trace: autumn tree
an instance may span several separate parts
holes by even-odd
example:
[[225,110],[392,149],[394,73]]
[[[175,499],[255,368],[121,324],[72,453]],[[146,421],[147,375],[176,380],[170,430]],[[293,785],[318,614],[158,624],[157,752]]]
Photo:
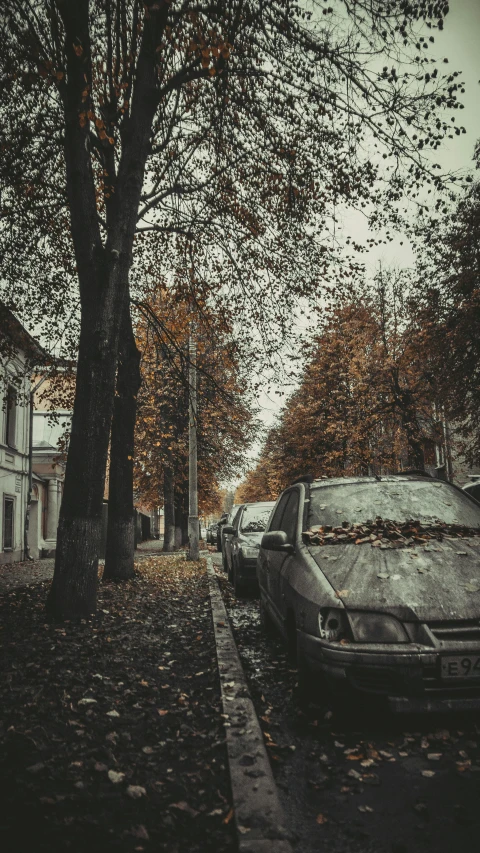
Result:
[[474,181],[449,212],[433,216],[423,230],[424,241],[421,245],[416,272],[416,283],[418,298],[418,321],[422,328],[423,348],[430,356],[432,373],[437,377],[438,398],[454,428],[461,449],[470,464],[480,464],[480,435],[479,422],[480,400],[480,182]]
[[360,290],[351,300],[333,310],[324,327],[307,347],[306,362],[299,387],[289,398],[276,426],[270,432],[256,468],[238,490],[245,499],[270,499],[295,478],[303,475],[332,476],[389,472],[408,467],[424,468],[425,444],[440,442],[442,438],[439,412],[438,388],[432,362],[419,325],[416,304],[409,296],[407,274],[389,271],[377,275],[373,288]]
[[[197,262],[214,230],[223,250],[210,258],[211,268],[224,261],[238,271],[238,295],[251,306],[251,323],[258,322],[262,342],[271,347],[265,309],[271,280],[279,290],[272,299],[272,315],[280,330],[287,330],[292,301],[318,289],[318,277],[328,275],[329,252],[325,240],[335,205],[382,204],[382,211],[425,181],[439,188],[444,181],[423,157],[423,150],[437,147],[451,128],[447,111],[457,108],[457,73],[440,74],[425,50],[449,8],[445,0],[342,2],[323,8],[282,0],[229,0],[225,3],[112,0],[67,2],[63,0],[2,0],[0,78],[2,217],[0,256],[7,269],[10,301],[46,318],[71,315],[71,327],[76,325],[75,302],[79,310],[78,362],[75,404],[57,543],[56,568],[48,606],[54,618],[83,617],[95,609],[102,498],[114,402],[122,324],[128,310],[132,270],[136,264],[145,268],[150,236],[181,233],[188,238]],[[253,236],[260,263],[241,271],[246,236]],[[284,254],[267,252],[269,244],[282,245]],[[78,279],[78,296],[65,288]],[[18,282],[32,282],[32,290],[18,288]],[[36,286],[36,272],[45,289]]]
[[[188,515],[188,428],[189,390],[188,382],[189,350],[188,344],[191,325],[191,313],[187,304],[179,301],[164,287],[156,291],[150,302],[139,304],[140,318],[137,328],[137,340],[141,355],[142,384],[139,396],[139,415],[136,428],[135,485],[138,494],[154,507],[163,501],[165,516],[164,550],[172,550],[186,542]],[[203,514],[219,509],[219,484],[222,479],[232,479],[242,466],[244,452],[254,434],[253,399],[244,368],[238,360],[238,351],[225,323],[214,314],[209,316],[205,311],[196,315],[195,332],[197,347],[197,420],[199,501]]]

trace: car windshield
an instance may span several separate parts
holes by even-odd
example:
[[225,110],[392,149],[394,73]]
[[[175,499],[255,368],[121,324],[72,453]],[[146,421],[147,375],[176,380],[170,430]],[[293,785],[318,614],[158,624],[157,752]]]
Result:
[[480,509],[465,495],[443,482],[424,480],[404,480],[400,479],[393,481],[382,480],[376,481],[338,483],[311,489],[309,525],[311,529],[315,525],[336,527],[346,521],[350,524],[365,523],[378,517],[400,523],[413,519],[429,523],[442,522],[448,524],[457,524],[473,528],[480,527]]
[[274,503],[264,503],[256,505],[248,506],[245,509],[242,516],[241,523],[240,532],[245,533],[264,532],[266,528]]

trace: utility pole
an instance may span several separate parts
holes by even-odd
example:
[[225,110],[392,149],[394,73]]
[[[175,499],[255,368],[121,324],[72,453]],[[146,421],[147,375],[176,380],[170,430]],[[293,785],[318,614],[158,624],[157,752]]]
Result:
[[196,359],[196,343],[191,331],[189,338],[189,364],[188,375],[189,397],[189,516],[188,520],[189,548],[187,559],[195,561],[199,559],[199,534],[198,501],[197,458],[197,382]]

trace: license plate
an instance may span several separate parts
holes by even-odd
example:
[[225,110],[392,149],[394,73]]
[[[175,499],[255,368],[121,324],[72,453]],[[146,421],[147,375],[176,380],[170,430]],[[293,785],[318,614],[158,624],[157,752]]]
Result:
[[462,655],[460,656],[446,656],[441,659],[441,676],[445,679],[468,678],[476,678],[480,679],[480,655]]

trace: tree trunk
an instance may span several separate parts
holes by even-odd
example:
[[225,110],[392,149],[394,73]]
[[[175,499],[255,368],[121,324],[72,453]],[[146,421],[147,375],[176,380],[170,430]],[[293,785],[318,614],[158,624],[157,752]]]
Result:
[[175,514],[174,491],[174,482],[173,469],[165,465],[164,472],[164,539],[163,552],[172,552],[175,548]]
[[188,520],[187,497],[185,486],[183,489],[175,488],[175,549],[181,549],[188,541]]
[[107,239],[103,241],[100,231],[91,153],[90,121],[85,121],[85,111],[89,109],[88,93],[92,83],[92,60],[90,52],[90,5],[87,0],[58,4],[64,27],[67,61],[64,94],[66,186],[80,290],[81,325],[75,399],[63,497],[57,539],[55,572],[47,604],[48,615],[58,620],[89,616],[95,610],[98,579],[98,557],[101,541],[103,493],[115,389],[119,334],[125,302],[128,298],[128,280],[146,160],[150,150],[151,128],[158,100],[156,49],[166,22],[168,4],[153,5],[145,19],[137,62],[130,118],[124,129],[118,175],[110,152],[108,177],[113,189],[106,201]]
[[136,346],[129,309],[127,304],[124,310],[119,348],[119,357],[111,436],[108,511],[108,522],[105,567],[103,580],[124,580],[134,576],[134,538],[133,473],[134,438],[137,404],[137,396],[141,381],[140,372],[140,354]]

